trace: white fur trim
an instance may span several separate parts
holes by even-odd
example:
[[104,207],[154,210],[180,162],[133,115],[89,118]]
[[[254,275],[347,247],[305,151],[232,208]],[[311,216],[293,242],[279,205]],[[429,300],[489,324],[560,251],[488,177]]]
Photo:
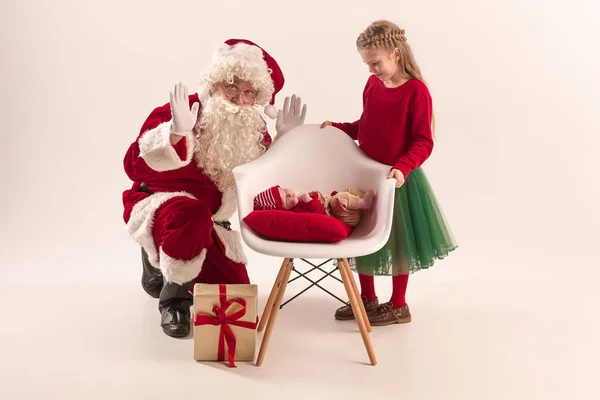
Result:
[[241,234],[237,231],[232,230],[228,230],[220,225],[214,224],[214,229],[221,241],[225,248],[225,255],[231,260],[237,263],[247,264],[247,259],[244,252],[242,244],[242,239]]
[[233,215],[237,209],[237,196],[235,186],[226,189],[222,193],[221,205],[219,209],[212,217],[213,221],[228,221]]
[[180,285],[193,280],[197,277],[201,270],[207,253],[207,248],[203,249],[200,254],[193,259],[188,261],[174,258],[166,254],[161,247],[160,252],[160,269],[167,282],[172,282]]
[[155,128],[147,131],[139,138],[138,142],[140,150],[140,155],[145,161],[148,166],[154,170],[159,172],[175,170],[188,165],[192,159],[194,152],[194,137],[191,132],[186,135],[186,159],[182,161],[173,147],[170,142],[170,130],[171,120],[160,125]]
[[156,268],[159,268],[159,261],[158,252],[153,239],[152,231],[155,213],[160,206],[167,201],[175,197],[184,196],[194,199],[196,198],[187,192],[160,192],[151,195],[135,204],[132,210],[130,218],[125,228],[130,237],[143,247],[148,255],[150,264]]
[[207,70],[203,73],[198,82],[198,94],[201,101],[204,104],[209,95],[210,89],[217,83],[223,81],[233,82],[233,76],[237,77],[242,80],[251,81],[258,93],[254,103],[261,105],[265,105],[269,103],[272,97],[274,90],[274,85],[271,76],[271,71],[263,57],[262,51],[259,47],[246,44],[247,43],[237,43],[233,45],[221,44],[213,54],[212,63]]
[[264,64],[266,67],[266,61],[264,61],[262,51],[259,47],[245,43],[240,42],[232,45],[224,43],[220,44],[213,53],[212,58],[213,64],[217,64],[229,57],[235,58],[240,61],[244,61],[251,64]]

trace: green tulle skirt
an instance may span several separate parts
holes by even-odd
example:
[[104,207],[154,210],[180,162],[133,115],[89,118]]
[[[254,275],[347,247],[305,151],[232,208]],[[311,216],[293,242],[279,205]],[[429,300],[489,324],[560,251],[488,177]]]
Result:
[[414,272],[431,267],[436,260],[445,258],[449,253],[458,247],[427,179],[422,169],[418,168],[410,173],[402,187],[396,190],[394,212],[390,237],[382,249],[372,254],[349,259],[350,266],[356,272],[367,275],[395,275]]

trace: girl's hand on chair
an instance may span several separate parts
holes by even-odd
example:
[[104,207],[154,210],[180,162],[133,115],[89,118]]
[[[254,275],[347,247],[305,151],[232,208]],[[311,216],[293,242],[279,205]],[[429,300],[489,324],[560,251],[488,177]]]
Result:
[[404,183],[405,182],[405,178],[403,174],[400,170],[396,169],[392,169],[386,178],[391,179],[393,178],[396,179],[396,188],[400,188]]
[[324,121],[321,125],[321,129],[327,126],[332,126],[332,122],[330,121]]

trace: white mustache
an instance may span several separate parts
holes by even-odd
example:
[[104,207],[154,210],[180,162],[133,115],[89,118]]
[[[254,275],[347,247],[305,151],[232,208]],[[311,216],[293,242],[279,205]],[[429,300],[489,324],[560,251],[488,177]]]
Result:
[[236,104],[219,96],[219,102],[222,106],[223,110],[233,114],[237,114],[244,109],[249,108],[251,108],[255,110],[260,113],[261,113],[262,108],[261,106],[256,104],[250,105],[242,105]]
[[233,104],[232,102],[228,101],[223,101],[222,104],[225,111],[235,114],[239,113],[239,110],[240,112],[242,106]]

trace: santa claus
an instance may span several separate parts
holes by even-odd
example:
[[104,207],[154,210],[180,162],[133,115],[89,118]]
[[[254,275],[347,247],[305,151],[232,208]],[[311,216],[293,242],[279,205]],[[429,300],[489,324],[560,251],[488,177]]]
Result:
[[220,284],[250,284],[239,232],[231,230],[228,221],[237,210],[235,182],[231,170],[262,155],[272,142],[261,113],[276,119],[277,137],[291,129],[304,123],[306,108],[295,95],[285,100],[283,109],[277,113],[274,107],[275,96],[283,87],[284,77],[276,61],[264,50],[248,40],[230,39],[216,50],[211,64],[199,80],[198,93],[189,95],[184,85],[178,84],[170,94],[170,102],[153,110],[144,123],[136,140],[130,146],[124,158],[124,169],[134,185],[123,193],[124,215],[127,233],[142,246],[143,262],[142,287],[152,296],[158,298],[162,330],[171,337],[186,337],[190,332],[191,289],[196,282]]

